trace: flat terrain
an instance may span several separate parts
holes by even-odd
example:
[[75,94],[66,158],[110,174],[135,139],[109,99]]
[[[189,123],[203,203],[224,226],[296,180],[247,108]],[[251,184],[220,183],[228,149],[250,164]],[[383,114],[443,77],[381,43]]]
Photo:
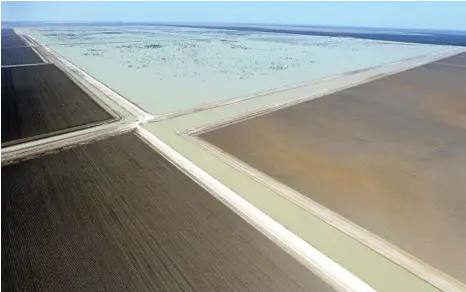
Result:
[[8,47],[25,46],[27,45],[18,35],[14,34],[2,34],[1,39],[1,43],[2,47]]
[[334,291],[329,286],[208,193],[133,134],[126,134],[106,140],[35,159],[2,167],[2,291],[268,291]]
[[439,63],[452,65],[457,66],[462,66],[466,67],[466,54],[464,53],[442,60],[440,60]]
[[11,67],[2,68],[1,98],[2,104],[1,110],[2,114],[2,147],[6,143],[10,144],[26,140],[31,140],[50,135],[55,134],[59,131],[71,130],[75,128],[110,119],[112,117],[61,71],[54,64],[46,65]]
[[12,47],[8,48],[1,48],[1,66],[10,65],[18,65],[31,64],[44,63],[42,59],[29,47]]
[[326,37],[224,30],[149,26],[98,26],[61,25],[22,29],[23,33],[31,35],[104,84],[155,116],[187,110],[231,99],[236,99],[300,83],[337,75],[449,49],[450,47]]
[[1,31],[1,36],[3,37],[4,35],[15,34],[14,30],[11,28],[2,28]]
[[193,25],[181,24],[160,24],[166,26],[212,29],[216,28],[241,32],[262,32],[291,34],[321,36],[344,37],[367,39],[389,41],[417,43],[445,45],[460,46],[466,46],[465,31],[441,31],[429,30],[397,29],[384,28],[358,27],[305,26],[277,25],[245,24],[234,24],[230,25],[222,24],[211,24],[197,24]]
[[426,262],[466,283],[466,195],[466,173],[464,169],[466,159],[466,69],[457,65],[466,54],[442,60],[301,104],[258,117],[204,134],[202,138],[264,173],[285,184]]

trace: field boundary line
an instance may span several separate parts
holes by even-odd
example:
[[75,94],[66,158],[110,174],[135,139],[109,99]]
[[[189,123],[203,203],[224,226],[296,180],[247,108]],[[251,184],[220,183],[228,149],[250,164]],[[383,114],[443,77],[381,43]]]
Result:
[[458,280],[435,268],[401,249],[373,233],[363,228],[335,212],[329,209],[281,182],[273,178],[223,150],[199,137],[182,134],[182,137],[190,141],[234,168],[240,172],[246,174],[254,180],[309,212],[326,223],[341,231],[403,268],[409,272],[441,290],[451,292],[457,292],[466,291],[466,286]]
[[27,46],[31,48],[36,55],[45,63],[51,63],[49,61],[36,50],[38,49],[34,47],[24,35],[20,34],[20,31],[16,29],[15,28],[15,33],[22,39]]
[[[410,62],[419,58],[424,59],[417,63],[401,68],[397,68],[393,70],[374,75],[358,81],[308,94],[304,96],[289,100],[273,105],[266,106],[247,111],[233,117],[229,117],[221,119],[195,127],[185,129],[180,131],[192,135],[198,135],[215,130],[256,117],[260,116],[285,108],[300,104],[313,99],[320,98],[333,93],[386,77],[405,71],[427,64],[432,63],[438,60],[450,57],[465,51],[466,49],[460,48],[453,48],[425,55],[388,64],[385,66],[392,66],[395,64]],[[437,56],[434,58],[426,59],[433,56]],[[455,52],[459,50],[461,52]],[[443,54],[440,56],[437,55]]]
[[[31,49],[44,61],[42,62],[48,63],[52,63],[50,62],[49,61],[49,60],[39,52],[37,48],[33,46],[31,46]],[[27,37],[26,39],[23,35],[22,37],[26,40],[24,41],[28,42]]]
[[[26,42],[25,41],[25,45],[17,46],[2,46],[2,49],[12,49],[21,48],[32,47]],[[21,38],[21,36],[17,34],[14,34],[17,36],[24,40],[25,39]]]
[[154,120],[156,122],[170,119],[185,115],[203,111],[233,104],[261,97],[267,95],[280,92],[311,85],[338,78],[347,75],[357,74],[363,71],[373,70],[371,69],[377,68],[377,66],[367,68],[353,71],[347,73],[339,74],[319,79],[302,82],[284,86],[269,90],[259,92],[244,96],[236,97],[221,101],[209,103],[204,105],[197,106],[184,110],[163,114],[156,116]]
[[441,65],[455,67],[466,68],[466,65],[464,65],[450,64],[439,62],[434,62],[435,64],[439,64]]
[[[102,109],[111,116],[113,121],[121,120],[127,118],[127,113],[124,108],[119,105],[123,109],[123,113],[118,111],[106,102],[103,98],[99,98],[96,93],[95,90],[105,95],[96,88],[91,84],[86,83],[85,81],[81,80],[76,76],[64,65],[58,59],[58,62],[52,62],[55,60],[49,60],[49,58],[54,58],[47,54],[49,53],[39,51],[38,47],[31,47],[36,54],[43,60],[45,65],[52,65],[69,79],[73,83],[88,96],[89,99],[98,107]],[[20,35],[27,43],[32,42],[24,35]],[[94,90],[91,88],[93,87],[96,89]]]
[[2,65],[1,68],[8,68],[21,67],[32,66],[49,65],[53,63],[47,62],[42,62],[44,63],[39,63],[25,64],[9,65]]
[[[31,46],[26,43],[26,45],[16,46],[3,46],[0,48],[5,49],[13,49],[18,48],[33,47]],[[20,37],[19,35],[16,36]],[[24,42],[24,39],[23,40]]]
[[351,83],[346,85],[336,87],[329,89],[322,90],[290,100],[273,105],[254,109],[240,114],[239,115],[222,119],[196,127],[190,128],[179,132],[197,136],[205,133],[238,123],[276,111],[315,99],[320,98],[333,93],[378,79],[385,77],[385,74],[379,74],[358,82]]
[[95,127],[109,125],[114,124],[120,120],[114,117],[111,118],[104,120],[71,127],[36,135],[35,136],[27,137],[22,138],[2,143],[1,142],[1,147],[4,148],[12,146],[19,145],[24,143],[28,143],[45,139],[55,136],[58,136],[79,131],[88,129],[87,130],[91,129]]
[[121,134],[132,130],[138,126],[138,122],[127,123],[113,122],[113,123],[97,126],[77,131],[49,137],[39,140],[31,141],[6,147],[2,147],[1,152],[1,164],[2,166],[14,163],[18,161],[22,161],[30,159],[65,148],[69,148],[80,145],[89,143],[96,140],[104,139],[108,137]]
[[[348,72],[342,73],[313,80],[310,80],[267,90],[250,94],[243,96],[235,97],[220,101],[209,103],[183,110],[157,115],[154,117],[153,122],[157,122],[166,120],[203,111],[238,103],[262,97],[267,95],[304,87],[313,85],[346,76],[356,75],[365,72],[393,66],[400,63],[410,62],[414,60],[427,58],[441,53],[444,54],[458,48],[452,48],[436,52],[412,57],[379,65],[359,69]],[[404,70],[412,69],[408,67]],[[416,65],[412,66],[416,68]],[[390,71],[386,72],[390,74]],[[398,73],[396,72],[392,74]]]
[[183,156],[148,131],[138,126],[135,132],[138,136],[144,140],[163,156],[170,161],[183,172],[202,186],[212,195],[221,201],[237,214],[273,241],[315,273],[339,291],[375,291],[374,289],[351,273],[316,249],[254,206]]
[[45,45],[41,43],[31,35],[26,36],[34,42],[45,51],[53,57],[62,63],[67,69],[71,71],[102,93],[109,99],[125,110],[133,115],[143,122],[150,121],[153,117],[150,113],[148,113],[138,106],[128,100],[116,92],[87,73],[52,49]]

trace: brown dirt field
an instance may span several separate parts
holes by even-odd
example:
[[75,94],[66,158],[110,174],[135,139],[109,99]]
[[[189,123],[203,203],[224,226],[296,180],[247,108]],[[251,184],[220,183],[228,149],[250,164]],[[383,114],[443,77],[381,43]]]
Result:
[[457,55],[438,61],[445,64],[458,65],[462,66],[466,66],[466,53],[462,53],[462,54]]
[[44,63],[42,59],[29,47],[19,47],[15,48],[1,48],[1,66],[12,65],[35,64],[40,63]]
[[426,262],[466,283],[466,69],[433,63],[352,88],[311,101],[203,134],[202,138],[277,180],[285,184]]
[[70,130],[74,127],[82,126],[111,119],[113,117],[103,109],[61,71],[55,65],[26,66],[2,68],[1,99],[2,126],[1,143],[10,142],[10,144],[19,139],[28,140],[34,140],[38,136],[43,138],[54,134],[58,131]]
[[2,291],[246,291],[335,291],[324,282],[217,200],[133,134],[127,134],[81,147],[23,162],[2,167]]

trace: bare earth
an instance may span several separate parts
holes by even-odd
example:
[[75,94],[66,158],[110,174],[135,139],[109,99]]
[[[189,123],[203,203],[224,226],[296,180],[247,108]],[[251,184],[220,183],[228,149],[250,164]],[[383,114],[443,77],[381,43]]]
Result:
[[112,117],[61,71],[55,65],[47,64],[45,65],[13,67],[2,68],[1,96],[2,108],[2,147],[6,143],[12,144],[20,141],[31,140],[54,134],[58,131],[71,130],[75,127],[82,126],[111,119]]
[[8,166],[2,168],[2,291],[334,291],[333,289],[208,193],[133,134],[126,134],[96,143]]
[[435,267],[466,283],[466,179],[466,71],[464,67],[466,54],[462,54],[330,95],[204,134],[202,138],[241,160],[317,202]]
[[5,35],[2,31],[1,42],[2,49],[3,48],[9,47],[13,47],[26,46],[27,45],[19,36],[15,34],[11,34],[7,33]]
[[2,56],[1,57],[1,66],[10,65],[18,65],[29,64],[44,63],[42,59],[29,47],[16,47],[18,48],[12,47],[14,48],[2,48],[1,51]]

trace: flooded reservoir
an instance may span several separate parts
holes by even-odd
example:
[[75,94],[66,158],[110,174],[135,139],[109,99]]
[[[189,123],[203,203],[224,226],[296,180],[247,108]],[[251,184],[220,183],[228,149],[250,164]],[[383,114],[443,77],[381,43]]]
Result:
[[301,193],[304,197],[320,204],[430,265],[466,284],[466,195],[466,173],[464,169],[466,160],[466,54],[461,54],[326,96],[202,134],[202,138],[259,171]]
[[359,70],[445,50],[452,47],[343,38],[339,38],[223,30],[148,26],[120,26],[96,27],[88,26],[78,27],[65,25],[61,26],[22,29],[90,75],[153,115],[161,115],[180,112],[214,103],[219,103],[232,99],[244,98],[267,91]]

